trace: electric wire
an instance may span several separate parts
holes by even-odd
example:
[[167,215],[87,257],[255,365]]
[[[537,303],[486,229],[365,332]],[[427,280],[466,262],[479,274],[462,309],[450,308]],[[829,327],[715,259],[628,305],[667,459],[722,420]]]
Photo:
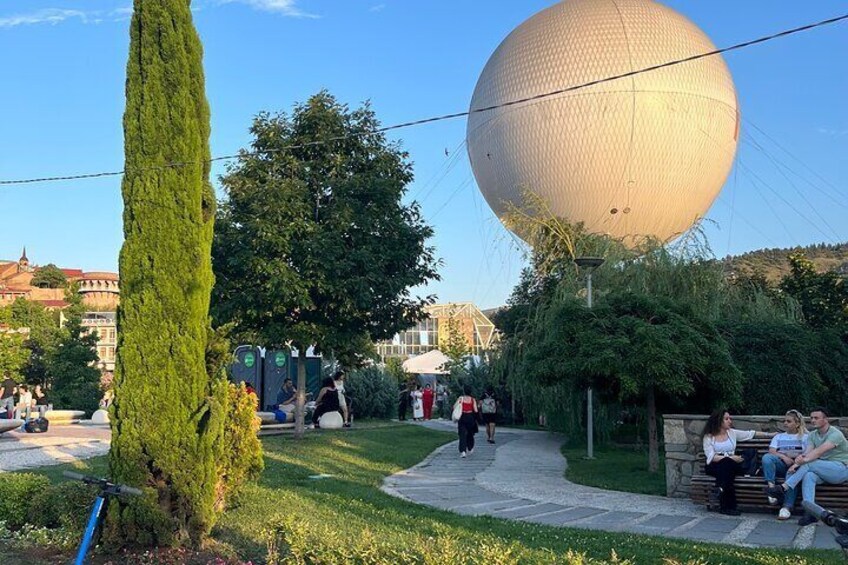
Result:
[[444,114],[382,127],[371,131],[332,137],[270,150],[256,151],[244,151],[234,154],[215,157],[201,161],[174,162],[150,167],[93,173],[4,180],[0,180],[0,186],[76,180],[135,174],[162,169],[183,167],[235,159],[248,155],[255,154],[287,151],[321,145],[354,137],[377,135],[396,130],[464,117],[475,114],[519,105],[646,73],[742,49],[792,35],[848,20],[848,13],[778,32],[718,49],[622,73],[551,91],[466,111]]

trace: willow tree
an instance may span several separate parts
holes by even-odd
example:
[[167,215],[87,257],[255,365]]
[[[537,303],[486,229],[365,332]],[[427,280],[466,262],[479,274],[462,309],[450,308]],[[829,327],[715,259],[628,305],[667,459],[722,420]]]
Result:
[[116,362],[110,467],[114,480],[148,488],[145,498],[111,506],[107,524],[107,540],[114,543],[147,545],[201,542],[214,524],[217,450],[222,429],[221,400],[205,367],[209,302],[212,285],[211,254],[215,201],[209,178],[209,109],[205,95],[201,44],[193,25],[189,0],[134,0],[126,88],[126,108],[124,117],[125,173],[122,188],[124,207],[124,243],[120,254],[121,304],[118,313],[119,339]]

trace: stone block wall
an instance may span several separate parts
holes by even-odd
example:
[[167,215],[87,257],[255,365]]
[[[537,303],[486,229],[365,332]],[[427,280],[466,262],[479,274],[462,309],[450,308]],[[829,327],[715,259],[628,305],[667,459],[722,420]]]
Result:
[[[702,449],[702,435],[708,416],[702,415],[671,414],[663,416],[664,447],[665,451],[667,496],[671,497],[686,498],[690,496],[691,478],[697,467],[697,455]],[[737,429],[762,431],[772,433],[783,431],[783,415],[733,415],[733,427]],[[841,428],[844,433],[848,429],[848,417],[831,417],[829,423]]]

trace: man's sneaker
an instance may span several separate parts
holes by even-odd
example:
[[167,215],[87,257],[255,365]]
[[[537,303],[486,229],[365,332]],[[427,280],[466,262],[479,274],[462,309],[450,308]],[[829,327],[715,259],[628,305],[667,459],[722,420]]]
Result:
[[466,452],[464,451],[462,452],[461,453],[461,458],[466,458]]
[[765,492],[767,496],[772,497],[776,499],[778,503],[782,504],[785,497],[785,491],[782,486],[776,485],[774,486],[766,487]]
[[806,513],[797,521],[800,526],[805,526],[813,524],[818,521],[816,517],[815,518],[812,514]]
[[768,503],[773,506],[778,504],[778,501],[776,497],[768,495],[767,498]]
[[778,520],[787,520],[791,517],[791,513],[789,509],[785,507],[782,507],[779,512],[778,516]]

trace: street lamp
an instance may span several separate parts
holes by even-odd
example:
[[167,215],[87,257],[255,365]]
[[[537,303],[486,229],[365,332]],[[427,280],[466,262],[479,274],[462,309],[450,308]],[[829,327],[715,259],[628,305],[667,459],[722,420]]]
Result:
[[[593,303],[592,276],[594,270],[599,267],[604,263],[604,259],[599,257],[578,257],[573,260],[579,269],[587,269],[587,307],[591,310]],[[593,391],[590,383],[587,392],[587,459],[593,459]]]

